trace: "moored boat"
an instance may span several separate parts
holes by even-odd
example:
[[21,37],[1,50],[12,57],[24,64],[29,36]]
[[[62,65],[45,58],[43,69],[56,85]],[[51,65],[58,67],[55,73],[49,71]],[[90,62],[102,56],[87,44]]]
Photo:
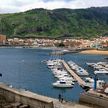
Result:
[[[88,76],[85,80],[86,84],[85,86],[92,88],[94,88],[94,79],[89,77]],[[104,84],[105,84],[105,81],[103,80],[98,80],[96,81],[97,83],[96,87],[99,89],[102,89]]]
[[87,71],[81,67],[77,65],[77,64],[72,61],[68,61],[68,63],[72,70],[74,70],[78,75],[85,76],[89,75]]
[[54,87],[65,88],[72,88],[74,84],[74,83],[67,82],[62,80],[58,81],[52,84]]

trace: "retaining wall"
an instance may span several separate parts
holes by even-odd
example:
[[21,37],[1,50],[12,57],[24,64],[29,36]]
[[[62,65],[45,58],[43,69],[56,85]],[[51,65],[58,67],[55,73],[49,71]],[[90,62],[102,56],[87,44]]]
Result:
[[18,90],[14,88],[8,86],[4,84],[0,84],[0,95],[3,95],[5,97],[6,101],[11,103],[12,102],[19,102],[23,104],[25,104],[30,106],[30,108],[53,108],[53,101],[48,97],[42,96],[28,91],[22,90]]
[[85,93],[80,95],[80,100],[79,101],[81,102],[90,104],[96,106],[94,105],[99,106],[103,108],[108,108],[108,98],[103,96],[103,95],[94,94],[90,93]]

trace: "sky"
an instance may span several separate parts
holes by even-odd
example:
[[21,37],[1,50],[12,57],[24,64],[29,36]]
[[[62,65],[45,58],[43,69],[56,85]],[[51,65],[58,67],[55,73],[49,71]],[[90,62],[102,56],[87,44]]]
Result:
[[53,9],[60,8],[68,8],[75,9],[84,8],[95,7],[99,7],[108,6],[108,0],[0,0],[0,13],[10,13],[21,12],[32,9],[37,8]]

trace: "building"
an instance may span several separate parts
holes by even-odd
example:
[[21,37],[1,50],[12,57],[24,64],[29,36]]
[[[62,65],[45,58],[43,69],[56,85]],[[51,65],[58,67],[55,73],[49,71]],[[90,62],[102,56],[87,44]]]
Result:
[[6,35],[4,35],[0,34],[0,45],[4,45],[6,42]]

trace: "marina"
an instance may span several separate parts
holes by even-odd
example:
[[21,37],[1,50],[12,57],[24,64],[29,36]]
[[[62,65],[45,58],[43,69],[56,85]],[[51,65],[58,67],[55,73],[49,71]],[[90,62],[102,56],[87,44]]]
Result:
[[94,74],[108,74],[108,62],[98,62],[96,63],[86,63],[86,64],[94,69]]
[[68,65],[63,59],[62,62],[63,64],[67,70],[74,78],[78,83],[80,86],[84,87],[86,83],[85,82],[84,80],[83,80],[73,71],[71,69]]
[[76,73],[80,76],[88,76],[90,74],[88,72],[81,67],[77,65],[77,64],[72,61],[68,61],[68,65],[70,66],[73,71],[75,71],[75,73]]
[[60,88],[72,88],[74,84],[75,78],[74,80],[73,76],[70,76],[63,66],[61,59],[52,59],[54,60],[50,60],[46,61],[46,63],[49,69],[51,69],[51,70],[54,75],[54,77],[58,79],[55,83],[51,84],[55,87]]
[[[50,68],[51,70],[54,75],[54,77],[58,79],[57,81],[52,84],[54,86],[52,87],[63,88],[71,88],[73,87],[75,83],[73,82],[77,82],[83,89],[87,91],[91,89],[94,89],[95,85],[95,79],[96,81],[96,88],[101,89],[103,89],[103,85],[105,85],[105,81],[103,80],[101,80],[89,77],[88,74],[88,72],[84,70],[84,69],[80,67],[76,64],[74,62],[70,61],[66,63],[66,61],[59,59],[55,59],[53,60],[49,60],[46,62],[48,66],[49,70]],[[75,71],[80,68],[82,74],[79,75],[78,72]],[[84,76],[87,76],[82,79],[81,77],[82,75]]]
[[[81,94],[84,90],[80,87],[78,83],[74,81],[75,79],[73,78],[74,86],[73,84],[72,88],[54,88],[52,84],[58,80],[58,79],[54,77],[54,73],[53,75],[51,68],[50,70],[45,63],[44,63],[40,61],[49,60],[49,53],[53,51],[52,50],[40,49],[32,49],[22,48],[18,49],[14,48],[2,48],[0,51],[0,67],[2,75],[2,77],[0,77],[0,81],[13,86],[14,87],[19,89],[20,88],[32,91],[33,92],[43,95],[48,96],[55,98],[58,98],[58,94],[63,94],[64,99],[69,101],[73,101],[77,102],[79,100],[80,92]],[[67,62],[71,60],[80,66],[87,70],[87,71],[93,78],[94,74],[94,70],[86,65],[86,62],[91,63],[96,63],[101,61],[102,62],[106,62],[106,60],[104,58],[108,56],[94,55],[75,54],[67,54],[62,56],[66,63]],[[98,76],[100,80],[105,80],[103,81],[108,82],[108,80],[107,75],[100,75]],[[69,80],[72,78],[68,79],[70,78],[67,79],[64,79],[70,81]],[[64,80],[62,77],[61,80]],[[65,71],[63,70],[66,75]]]
[[[94,88],[95,83],[94,85],[95,82],[93,78],[87,77],[86,79],[85,77],[85,82],[86,82],[85,86],[88,87],[92,88],[93,90]],[[106,81],[102,80],[97,79],[96,82],[96,88],[99,89],[103,89],[104,84],[105,86],[105,82]]]

